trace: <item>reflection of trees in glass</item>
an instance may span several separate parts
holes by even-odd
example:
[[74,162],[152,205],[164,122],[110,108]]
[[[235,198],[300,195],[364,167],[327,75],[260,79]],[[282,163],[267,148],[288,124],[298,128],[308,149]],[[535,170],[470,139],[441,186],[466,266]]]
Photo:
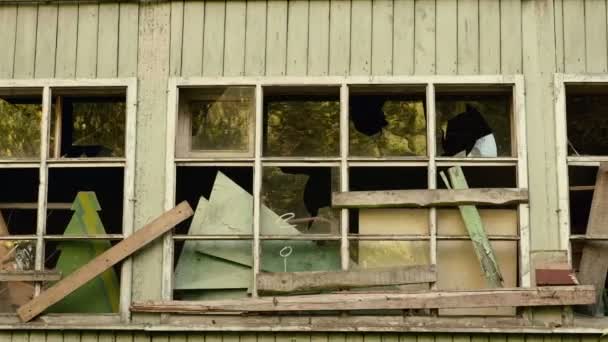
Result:
[[0,157],[13,158],[35,157],[39,156],[40,150],[40,124],[42,112],[41,105],[41,99],[36,99],[40,102],[32,104],[30,100],[25,103],[17,101],[8,102],[0,98]]
[[265,145],[264,154],[268,156],[339,156],[339,121],[340,107],[339,100],[335,98],[312,96],[287,96],[279,98],[265,98]]
[[437,155],[443,155],[443,149],[441,143],[441,138],[446,129],[448,120],[466,110],[466,105],[470,104],[478,110],[491,128],[496,141],[498,156],[511,156],[511,99],[510,95],[504,95],[499,95],[467,96],[442,96],[438,97],[436,102],[437,128]]
[[[329,172],[331,179],[310,179],[317,176],[310,176],[304,173],[314,168],[292,168],[268,167],[263,168],[262,194],[262,203],[279,215],[292,213],[295,222],[291,222],[301,231],[311,233],[329,233],[333,228],[337,234],[339,212],[330,208],[331,192],[338,189],[339,178],[337,169],[317,168],[322,172]],[[319,207],[318,213],[311,213],[306,206],[313,207]],[[305,203],[305,194],[307,183],[309,187],[308,203]],[[306,219],[315,216],[320,218],[312,223]],[[325,184],[327,180],[329,184]]]
[[222,94],[213,100],[194,100],[189,103],[189,108],[192,120],[191,130],[193,150],[234,150],[245,151],[249,149],[250,138],[249,133],[250,121],[253,116],[254,108],[254,88],[248,87],[229,87],[222,90]]
[[117,157],[124,156],[125,134],[125,119],[126,107],[124,102],[74,102],[72,118],[73,127],[72,146],[94,145],[98,145],[102,146],[110,151],[109,156]]
[[423,100],[405,100],[387,99],[382,108],[387,124],[380,133],[370,136],[364,134],[358,131],[354,126],[352,121],[350,121],[349,133],[350,155],[355,156],[380,157],[381,156],[422,156],[426,155],[426,120],[424,104]]
[[[567,112],[567,125],[568,139],[571,144],[569,147],[569,154],[573,155],[577,154],[588,155],[608,155],[608,98],[605,94],[597,95],[593,94],[569,95],[566,100]],[[572,150],[572,146],[576,151]]]

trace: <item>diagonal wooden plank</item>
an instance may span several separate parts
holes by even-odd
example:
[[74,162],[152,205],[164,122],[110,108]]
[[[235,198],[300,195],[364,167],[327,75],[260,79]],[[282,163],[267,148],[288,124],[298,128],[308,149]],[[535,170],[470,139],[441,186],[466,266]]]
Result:
[[193,211],[187,202],[184,201],[174,208],[166,212],[127,238],[97,257],[87,264],[54,285],[29,302],[19,308],[17,312],[22,321],[27,322],[80,287],[106,270],[137,251],[163,234],[171,229],[176,225],[193,215]]
[[[602,291],[599,291],[604,288],[608,270],[608,246],[606,242],[593,241],[588,241],[583,248],[578,277],[581,284],[590,285],[594,285],[598,290],[598,297],[595,305],[589,306],[584,310],[588,313],[596,315],[603,314],[603,308]],[[587,227],[586,235],[590,236],[595,235],[603,235],[608,234],[608,163],[600,163],[597,175],[595,189],[593,196]]]

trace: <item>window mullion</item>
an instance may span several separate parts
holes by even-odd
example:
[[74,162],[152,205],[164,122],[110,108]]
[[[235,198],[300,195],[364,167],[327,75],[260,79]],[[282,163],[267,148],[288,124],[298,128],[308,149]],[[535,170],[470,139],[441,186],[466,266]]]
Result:
[[252,252],[253,262],[253,273],[252,296],[257,298],[257,275],[260,270],[260,235],[261,213],[261,194],[262,174],[261,153],[262,155],[263,113],[263,90],[261,84],[257,84],[255,92],[255,138],[254,154],[253,191],[253,248]]
[[[344,192],[349,190],[348,168],[349,140],[349,111],[349,89],[347,84],[342,84],[340,90],[340,191]],[[349,247],[348,234],[349,220],[348,209],[341,209],[340,231],[341,237],[341,264],[342,270],[348,270],[349,266]]]
[[[429,159],[427,168],[428,184],[428,189],[437,189],[436,164],[435,159],[436,153],[435,130],[435,121],[436,117],[435,112],[435,91],[433,83],[428,83],[426,89],[427,115],[427,152]],[[437,219],[436,208],[432,207],[429,210],[429,214],[430,256],[430,263],[435,266],[437,262]],[[431,287],[435,289],[436,285],[434,282]]]
[[[36,233],[37,237],[36,244],[35,269],[40,271],[44,269],[44,241],[43,236],[45,232],[47,199],[48,185],[48,171],[47,166],[50,125],[49,125],[51,105],[51,90],[49,86],[45,86],[43,89],[41,126],[41,141],[39,179],[39,186],[37,220],[37,228]],[[41,288],[40,283],[35,284],[35,295],[39,295]]]

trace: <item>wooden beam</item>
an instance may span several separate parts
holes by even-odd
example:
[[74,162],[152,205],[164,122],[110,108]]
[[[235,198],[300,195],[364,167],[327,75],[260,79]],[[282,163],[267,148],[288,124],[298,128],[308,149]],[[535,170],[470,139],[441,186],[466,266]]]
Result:
[[0,271],[0,282],[14,282],[18,281],[29,282],[38,282],[57,281],[61,279],[61,273],[53,271]]
[[[587,241],[583,248],[578,277],[581,284],[592,285],[599,289],[604,289],[608,270],[608,245],[604,242],[594,241],[596,242]],[[598,169],[595,187],[599,191],[594,191],[591,206],[586,232],[586,235],[604,235],[608,234],[608,162],[602,162]],[[595,304],[586,308],[587,313],[594,315],[603,315],[604,305],[602,295],[602,291],[598,291],[598,295]]]
[[[469,205],[461,205],[459,208],[466,228],[470,236],[476,254],[479,261],[487,283],[491,287],[503,287],[503,281],[494,251],[486,234],[480,215],[475,206]],[[468,184],[462,171],[461,167],[458,166],[448,169],[448,173],[452,188],[457,189],[468,189]],[[448,188],[451,186],[444,179]]]
[[[21,202],[19,203],[0,203],[0,209],[30,209],[34,210],[38,209],[38,202]],[[72,203],[47,203],[47,209],[66,210],[70,210],[72,206]]]
[[471,204],[482,205],[502,205],[528,202],[528,192],[526,189],[508,188],[478,188],[476,189],[468,189],[448,190],[444,189],[424,190],[403,190],[336,192],[332,193],[332,206],[336,208],[386,208],[409,207],[454,206]]
[[254,298],[243,300],[183,301],[151,301],[133,304],[130,309],[135,312],[162,313],[184,313],[193,314],[211,312],[266,312],[289,311],[326,311],[349,310],[418,309],[447,308],[476,308],[510,306],[556,306],[586,304],[595,302],[595,290],[593,286],[560,286],[556,287],[518,288],[489,289],[470,291],[442,291],[399,293],[364,293],[309,295]]
[[569,189],[571,191],[594,191],[595,187],[596,186],[592,185],[590,186],[570,186]]
[[17,312],[20,318],[23,322],[27,322],[39,314],[106,270],[137,251],[171,229],[176,225],[193,215],[193,211],[188,203],[184,201],[174,208],[166,212],[105,252],[54,285],[29,302],[19,308]]
[[274,273],[266,272],[258,273],[257,278],[257,285],[258,291],[262,294],[274,294],[307,293],[365,287],[398,285],[435,282],[437,278],[434,265],[425,265],[421,266],[413,266],[371,269],[351,271],[342,271],[302,272]]

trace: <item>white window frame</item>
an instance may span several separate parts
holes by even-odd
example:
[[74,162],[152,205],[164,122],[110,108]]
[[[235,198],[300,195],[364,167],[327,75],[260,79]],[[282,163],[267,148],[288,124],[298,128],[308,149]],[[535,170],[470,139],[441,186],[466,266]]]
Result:
[[[191,78],[171,77],[168,83],[168,105],[166,147],[165,210],[175,207],[175,193],[176,167],[182,165],[233,166],[240,165],[238,160],[229,156],[211,156],[204,158],[176,158],[176,143],[178,128],[179,88],[186,87],[237,86],[255,86],[255,97],[256,105],[255,118],[254,157],[244,158],[243,162],[253,162],[253,285],[252,296],[257,298],[256,275],[260,269],[260,217],[262,173],[262,162],[271,162],[290,159],[262,157],[263,95],[263,88],[273,86],[331,86],[340,87],[340,157],[314,158],[318,166],[320,161],[332,166],[336,165],[340,167],[340,191],[348,191],[348,167],[365,165],[402,166],[427,166],[428,181],[429,189],[436,189],[436,166],[473,165],[496,166],[516,166],[517,188],[528,188],[525,99],[524,80],[523,75],[475,75],[473,76],[401,76],[355,77],[200,77]],[[426,87],[427,119],[427,157],[418,157],[364,158],[356,160],[348,155],[349,143],[349,115],[348,111],[349,89],[350,85],[416,85]],[[435,120],[435,85],[508,85],[513,86],[512,144],[516,143],[515,157],[481,158],[468,158],[436,157]],[[529,242],[529,204],[518,204],[519,248],[519,283],[521,287],[530,287]],[[164,241],[162,295],[162,300],[172,300],[173,274],[174,240],[171,234],[167,234]],[[341,261],[343,271],[349,267],[348,253],[349,240],[348,231],[348,209],[341,209],[340,237]],[[429,215],[430,262],[435,266],[437,257],[436,245],[437,241],[436,210],[431,207]],[[218,239],[211,235],[208,239]],[[302,166],[307,163],[295,163]],[[292,158],[301,160],[307,158]]]
[[[40,271],[44,269],[44,241],[61,239],[46,237],[47,194],[48,190],[48,172],[49,168],[92,167],[124,167],[123,202],[123,220],[122,234],[108,234],[94,238],[124,239],[133,233],[134,215],[135,160],[137,103],[137,78],[113,78],[111,79],[62,79],[0,80],[0,89],[21,88],[42,89],[41,148],[39,158],[19,159],[6,159],[0,160],[0,168],[30,168],[39,169],[39,180],[36,235],[35,233],[36,247],[35,270]],[[125,156],[108,158],[75,158],[53,159],[49,158],[49,152],[52,93],[52,89],[69,88],[87,88],[102,89],[105,88],[124,88],[126,93],[125,134]],[[99,324],[126,323],[130,321],[130,313],[132,278],[132,263],[130,258],[122,262],[120,287],[119,310],[118,314],[48,314],[40,316],[39,320],[46,322],[64,323],[67,317],[71,322]],[[0,321],[6,320],[13,323],[16,315],[10,314],[1,316]],[[14,235],[0,236],[0,240],[16,240]],[[39,295],[41,288],[40,283],[36,283],[34,296]]]
[[604,84],[608,84],[608,74],[568,74],[556,73],[554,76],[554,91],[556,147],[557,186],[558,196],[558,209],[559,245],[561,250],[566,250],[568,255],[568,262],[572,264],[572,255],[571,240],[589,240],[589,237],[571,235],[570,230],[569,183],[568,166],[599,166],[601,162],[608,162],[608,156],[568,156],[568,149],[567,121],[566,100],[566,88],[568,84],[585,85]]

